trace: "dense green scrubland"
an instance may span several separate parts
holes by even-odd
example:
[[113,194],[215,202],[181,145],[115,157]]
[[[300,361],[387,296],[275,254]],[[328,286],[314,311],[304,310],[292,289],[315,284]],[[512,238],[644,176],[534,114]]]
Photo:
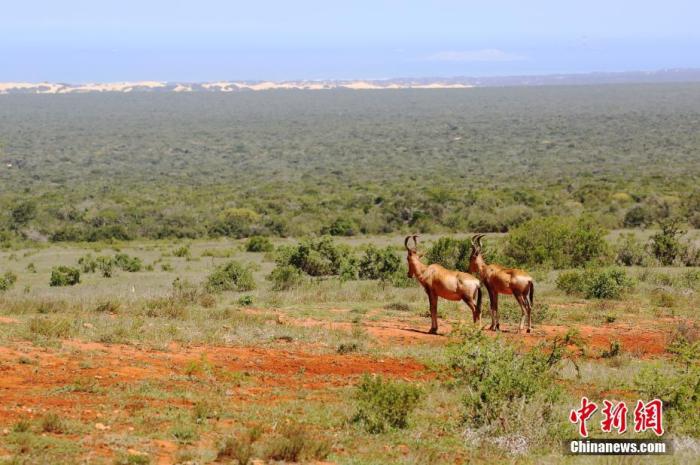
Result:
[[415,91],[262,92],[227,95],[107,95],[3,96],[0,100],[0,195],[1,218],[0,237],[6,243],[26,238],[59,241],[183,237],[243,237],[253,234],[291,236],[322,233],[348,235],[414,231],[507,231],[533,217],[588,214],[605,228],[642,227],[678,215],[695,228],[700,226],[700,190],[696,185],[700,169],[700,84],[671,84]]

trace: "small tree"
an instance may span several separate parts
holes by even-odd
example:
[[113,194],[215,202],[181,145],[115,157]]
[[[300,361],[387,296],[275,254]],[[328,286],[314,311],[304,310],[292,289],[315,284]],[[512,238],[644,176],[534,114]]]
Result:
[[655,234],[651,238],[651,249],[653,254],[661,264],[668,266],[673,264],[676,259],[684,252],[684,248],[679,239],[686,232],[681,230],[679,218],[674,218],[660,222],[661,231]]
[[13,229],[18,229],[26,224],[36,216],[36,204],[32,201],[26,201],[20,203],[11,209],[10,213],[11,219],[11,225]]

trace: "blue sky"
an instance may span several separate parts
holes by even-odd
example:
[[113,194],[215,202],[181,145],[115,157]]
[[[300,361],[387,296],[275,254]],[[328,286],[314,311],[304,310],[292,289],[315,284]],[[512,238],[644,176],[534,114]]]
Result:
[[141,80],[198,81],[249,79],[342,79],[441,76],[469,76],[641,70],[700,67],[700,2],[689,0],[651,1],[647,0],[529,1],[502,0],[478,1],[323,1],[125,0],[117,1],[105,0],[1,0],[0,5],[0,81],[55,81],[75,83],[95,81]]

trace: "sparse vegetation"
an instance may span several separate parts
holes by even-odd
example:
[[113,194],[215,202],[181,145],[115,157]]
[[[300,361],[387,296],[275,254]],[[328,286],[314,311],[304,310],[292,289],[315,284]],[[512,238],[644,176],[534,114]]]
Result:
[[[305,92],[163,95],[2,96],[0,109],[2,153],[13,160],[13,169],[0,168],[0,342],[7,355],[3,361],[2,459],[11,463],[153,463],[166,460],[183,463],[282,461],[356,463],[507,463],[561,461],[560,440],[577,434],[567,415],[584,393],[595,400],[661,397],[668,420],[666,438],[682,441],[698,437],[698,292],[700,288],[699,209],[696,123],[700,100],[697,84],[667,85],[375,92],[370,94],[339,91],[319,92],[310,100]],[[490,232],[484,241],[486,261],[529,269],[536,283],[534,329],[530,335],[514,334],[521,312],[513,298],[501,298],[503,334],[472,331],[471,316],[463,302],[440,302],[444,336],[423,335],[427,306],[423,289],[407,275],[402,238],[420,232],[425,260],[465,271],[470,250],[468,238],[475,231]],[[694,460],[680,446],[668,460],[685,463]],[[488,324],[488,293],[481,308]],[[662,156],[668,169],[657,170]]]

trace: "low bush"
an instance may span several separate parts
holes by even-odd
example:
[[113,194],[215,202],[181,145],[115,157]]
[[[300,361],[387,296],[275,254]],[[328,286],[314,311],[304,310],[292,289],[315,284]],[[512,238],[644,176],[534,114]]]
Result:
[[669,348],[675,355],[674,360],[652,367],[647,367],[641,370],[635,379],[635,383],[645,398],[657,398],[663,401],[664,415],[664,421],[667,431],[677,436],[685,436],[696,437],[700,436],[700,363],[700,344],[687,341],[680,342],[674,341]]
[[113,276],[114,262],[111,257],[105,256],[98,256],[96,259],[97,269],[99,269],[102,277],[109,278]]
[[0,276],[0,293],[8,290],[14,285],[17,280],[17,275],[12,272],[8,271],[1,275]]
[[586,272],[577,270],[562,271],[557,277],[556,282],[557,288],[563,291],[567,294],[581,294],[585,293],[588,285],[587,275]]
[[357,404],[357,411],[353,417],[353,422],[359,423],[369,432],[374,434],[384,432],[391,428],[405,428],[408,423],[408,417],[415,408],[422,395],[422,391],[419,387],[409,383],[395,381],[376,376],[365,375],[356,389],[355,396]]
[[627,266],[649,266],[651,263],[651,259],[643,243],[632,233],[625,233],[619,237],[615,246],[615,261],[618,265]]
[[549,265],[557,269],[581,267],[603,259],[607,253],[607,244],[605,240],[606,230],[586,216],[578,219],[569,217],[545,217],[531,220],[512,230],[509,234],[505,243],[504,253],[516,263],[531,265]]
[[137,257],[132,257],[124,253],[119,253],[114,256],[113,261],[114,265],[124,271],[129,272],[137,272],[141,270],[143,265],[141,259]]
[[88,253],[78,259],[78,264],[80,268],[83,273],[91,273],[95,272],[98,266],[97,260],[95,258],[92,254]]
[[377,280],[390,280],[401,268],[401,260],[394,250],[388,246],[384,249],[380,249],[373,245],[369,245],[365,249],[363,254],[359,260],[358,265],[358,275],[360,279]]
[[80,281],[80,271],[76,268],[65,266],[59,266],[53,268],[51,274],[50,281],[49,285],[53,287],[62,286],[72,286],[78,284]]
[[236,261],[231,261],[215,269],[208,277],[206,283],[206,288],[211,292],[236,291],[249,291],[255,289],[255,283],[252,272],[249,266],[245,266]]
[[[573,335],[567,335],[563,339],[554,341],[549,351],[541,345],[523,354],[501,338],[493,338],[470,326],[465,326],[457,331],[458,339],[448,347],[449,365],[458,385],[465,393],[462,400],[463,420],[468,427],[487,431],[489,435],[526,434],[534,441],[549,441],[554,431],[560,431],[561,421],[555,408],[563,393],[556,380],[567,345],[571,343]],[[539,408],[536,422],[532,416],[535,404]]]
[[328,226],[321,227],[321,235],[341,236],[353,236],[358,233],[358,228],[357,224],[353,221],[349,219],[345,218],[337,218]]
[[173,256],[181,258],[187,258],[191,256],[191,253],[189,245],[184,245],[174,249],[172,252]]
[[253,236],[248,239],[245,246],[245,250],[249,252],[270,252],[274,250],[274,246],[268,237],[260,236]]
[[624,270],[617,268],[608,268],[600,270],[594,270],[590,269],[582,270],[573,270],[560,273],[556,282],[558,288],[568,294],[581,294],[587,298],[610,299],[617,299],[626,291],[632,288],[634,284],[631,278],[628,277]]
[[618,299],[624,292],[633,287],[633,282],[622,269],[613,268],[609,268],[593,274],[589,281],[586,291],[586,298],[611,299]]
[[272,289],[278,291],[291,289],[297,287],[304,282],[304,276],[301,270],[291,265],[282,265],[275,268],[267,278],[272,282]]
[[426,262],[439,264],[449,269],[464,271],[468,271],[469,265],[469,259],[471,251],[471,242],[467,239],[460,240],[449,237],[441,237],[428,250],[425,257]]
[[357,274],[357,267],[356,260],[349,246],[335,243],[331,237],[325,236],[318,239],[305,239],[295,246],[279,247],[276,259],[278,266],[290,265],[311,276],[338,276],[342,275],[347,278]]

